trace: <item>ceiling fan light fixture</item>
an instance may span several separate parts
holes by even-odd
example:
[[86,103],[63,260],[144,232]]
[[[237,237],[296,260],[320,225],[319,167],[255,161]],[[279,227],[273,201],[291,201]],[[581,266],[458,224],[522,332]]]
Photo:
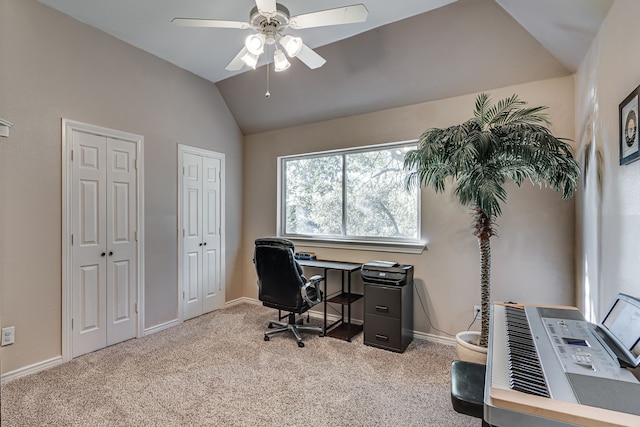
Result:
[[264,52],[265,38],[264,34],[252,34],[247,37],[245,41],[245,46],[250,53],[254,55],[259,55]]
[[303,45],[302,39],[300,37],[296,37],[289,35],[285,35],[280,39],[280,43],[290,57],[296,57],[301,50]]
[[258,55],[256,55],[250,52],[248,52],[240,58],[249,68],[255,69],[257,65],[258,59]]
[[289,68],[291,64],[290,63],[287,59],[283,52],[281,50],[277,49],[274,53],[274,59],[275,71],[278,72],[283,71]]

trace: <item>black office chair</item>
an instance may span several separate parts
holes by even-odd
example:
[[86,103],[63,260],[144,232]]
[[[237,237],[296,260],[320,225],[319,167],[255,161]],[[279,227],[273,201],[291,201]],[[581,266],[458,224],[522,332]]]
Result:
[[[316,332],[323,336],[323,331],[321,327],[303,326],[303,318],[296,322],[295,315],[303,313],[322,301],[322,293],[319,285],[325,278],[317,274],[308,280],[303,276],[301,268],[294,257],[294,244],[288,240],[276,238],[260,238],[255,241],[254,262],[258,278],[259,298],[265,306],[278,309],[279,320],[270,321],[268,327],[280,326],[279,328],[266,331],[264,335],[264,340],[269,341],[271,335],[290,330],[296,338],[299,347],[304,347],[300,331]],[[289,312],[287,322],[280,321],[285,317],[280,315],[281,311]],[[307,314],[307,322],[309,318]]]

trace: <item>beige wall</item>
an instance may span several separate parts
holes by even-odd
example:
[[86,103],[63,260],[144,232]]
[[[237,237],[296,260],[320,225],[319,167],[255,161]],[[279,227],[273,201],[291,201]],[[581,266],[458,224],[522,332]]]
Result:
[[636,22],[640,12],[640,3],[635,0],[615,0],[589,52],[576,75],[576,132],[580,142],[579,153],[584,166],[586,158],[590,159],[584,194],[579,200],[578,218],[581,256],[577,261],[580,273],[579,280],[585,288],[581,295],[583,308],[593,313],[595,319],[599,319],[617,292],[625,292],[640,298],[639,262],[640,258],[640,161],[623,166],[619,166],[619,105],[640,83],[640,59],[637,54],[637,42],[640,38],[640,29]]
[[61,117],[144,135],[146,253],[145,328],[175,320],[178,316],[176,255],[177,144],[182,143],[225,153],[227,174],[226,209],[226,242],[227,300],[240,297],[242,289],[230,286],[241,275],[237,259],[240,242],[242,136],[215,85],[31,0],[1,0],[0,8],[0,116],[14,124],[10,138],[0,138],[0,286],[2,326],[16,325],[16,344],[1,348],[2,372],[7,372],[61,355]]
[[[428,127],[443,127],[459,123],[471,117],[475,94],[464,96],[296,127],[245,136],[244,152],[243,271],[244,295],[257,299],[256,279],[251,261],[254,241],[258,237],[276,235],[276,160],[278,156],[414,139]],[[574,274],[574,202],[565,202],[552,190],[542,190],[527,184],[520,188],[509,186],[509,202],[498,222],[498,238],[492,239],[493,299],[558,304],[573,304]],[[428,244],[428,250],[419,255],[338,249],[297,247],[315,251],[319,258],[364,262],[376,259],[387,259],[415,265],[416,292],[421,297],[432,323],[438,328],[453,334],[466,328],[472,319],[473,304],[479,304],[479,264],[477,243],[470,230],[471,218],[467,209],[459,206],[451,194],[436,194],[430,190],[423,190],[422,237]],[[517,93],[531,105],[549,105],[554,135],[574,139],[574,77],[565,77],[492,90],[492,97],[496,100]],[[428,325],[420,300],[415,298],[415,330],[440,335]]]

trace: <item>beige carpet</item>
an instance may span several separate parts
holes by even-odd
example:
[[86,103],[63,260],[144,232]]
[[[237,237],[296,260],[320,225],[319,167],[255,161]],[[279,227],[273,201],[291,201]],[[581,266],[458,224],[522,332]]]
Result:
[[351,343],[328,337],[304,334],[306,346],[299,349],[291,335],[276,335],[268,342],[263,341],[263,332],[269,320],[276,318],[277,312],[260,306],[241,304],[188,321],[176,327],[139,339],[132,340],[77,358],[67,364],[2,385],[1,426],[201,426],[480,426],[480,420],[457,414],[450,408],[449,367],[455,353],[452,347],[415,339],[404,354],[399,354],[363,345],[361,333]]

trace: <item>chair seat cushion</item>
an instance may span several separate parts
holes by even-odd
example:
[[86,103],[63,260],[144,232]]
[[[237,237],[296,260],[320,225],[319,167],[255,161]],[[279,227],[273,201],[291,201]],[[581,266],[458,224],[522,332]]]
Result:
[[486,366],[481,364],[457,360],[454,360],[451,366],[451,398],[454,411],[478,418],[483,418],[483,405],[485,378]]
[[297,314],[302,314],[309,310],[310,306],[305,302],[299,306],[292,306],[279,304],[263,301],[263,306]]

